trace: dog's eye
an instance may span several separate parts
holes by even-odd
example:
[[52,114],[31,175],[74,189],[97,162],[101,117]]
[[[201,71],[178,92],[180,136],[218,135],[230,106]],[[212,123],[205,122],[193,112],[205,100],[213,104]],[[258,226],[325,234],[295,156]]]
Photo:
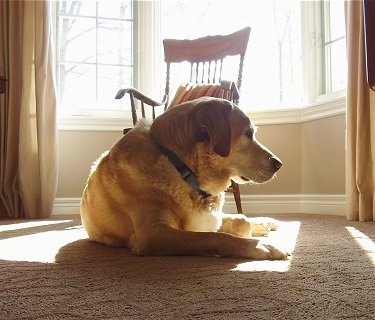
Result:
[[254,136],[254,132],[252,130],[248,130],[246,133],[246,136],[251,140],[253,140]]

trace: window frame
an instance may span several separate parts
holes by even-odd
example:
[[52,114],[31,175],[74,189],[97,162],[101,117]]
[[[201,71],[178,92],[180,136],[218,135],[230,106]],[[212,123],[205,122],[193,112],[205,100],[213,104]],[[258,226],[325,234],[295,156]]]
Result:
[[[160,95],[158,84],[159,80],[158,74],[161,67],[161,53],[160,28],[157,28],[160,17],[160,4],[156,1],[133,1],[133,28],[134,32],[133,39],[133,73],[134,87],[158,99]],[[83,116],[71,115],[58,117],[57,122],[58,130],[81,131],[122,131],[124,127],[129,127],[133,126],[131,111],[112,111],[107,112],[95,111],[95,113],[89,113]],[[56,21],[56,9],[55,7],[53,20]],[[147,74],[147,77],[141,77],[142,74]],[[58,50],[56,41],[56,51]]]
[[302,52],[303,68],[304,94],[306,101],[304,108],[318,104],[328,103],[332,100],[340,99],[344,101],[346,97],[346,89],[339,90],[325,94],[326,87],[326,83],[330,81],[328,73],[330,73],[326,64],[327,59],[323,44],[326,35],[328,31],[327,26],[327,11],[328,1],[303,1],[301,4],[301,20],[302,34],[308,35],[302,38]]

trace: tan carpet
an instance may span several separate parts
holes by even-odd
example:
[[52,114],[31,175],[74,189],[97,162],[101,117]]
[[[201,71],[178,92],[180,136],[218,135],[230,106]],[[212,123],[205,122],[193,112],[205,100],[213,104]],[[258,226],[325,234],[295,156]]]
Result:
[[7,319],[268,319],[375,319],[375,223],[348,222],[344,217],[309,215],[275,215],[282,223],[280,229],[271,235],[277,242],[284,242],[293,253],[289,261],[256,261],[203,257],[135,257],[128,250],[111,248],[89,242],[77,216],[62,216],[46,220],[20,221],[0,220],[0,319]]

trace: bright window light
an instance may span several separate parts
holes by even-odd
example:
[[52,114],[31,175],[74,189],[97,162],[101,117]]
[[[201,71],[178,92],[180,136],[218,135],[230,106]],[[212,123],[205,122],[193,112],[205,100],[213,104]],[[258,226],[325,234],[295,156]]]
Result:
[[[161,43],[164,38],[191,39],[208,35],[231,33],[247,26],[252,28],[244,68],[240,103],[242,108],[251,111],[258,111],[300,108],[313,103],[325,101],[344,94],[346,83],[346,59],[344,9],[344,0],[330,1],[271,0],[232,1],[216,0],[188,1],[184,0],[150,1],[115,0],[82,1],[60,0],[54,3],[54,11],[56,50],[56,71],[59,117],[87,118],[91,116],[99,118],[108,117],[130,117],[129,104],[125,99],[115,100],[114,96],[119,88],[134,86],[156,99],[161,98],[164,91],[165,75]],[[222,78],[237,79],[228,72]]]
[[[191,39],[208,35],[223,34],[228,34],[248,26],[252,27],[244,67],[243,81],[241,89],[241,105],[248,105],[252,110],[259,109],[273,109],[277,107],[300,107],[303,102],[301,44],[301,16],[300,1],[266,1],[262,0],[242,1],[161,1],[161,30],[162,38]],[[227,80],[237,79],[238,61],[236,61],[237,65],[230,69],[236,71],[236,74],[231,74]]]
[[59,115],[67,115],[86,116],[92,112],[115,111],[120,111],[126,108],[122,101],[113,99],[119,88],[133,86],[133,4],[132,0],[92,1],[69,1],[62,0],[57,2],[55,6],[57,50],[56,61],[59,104]]

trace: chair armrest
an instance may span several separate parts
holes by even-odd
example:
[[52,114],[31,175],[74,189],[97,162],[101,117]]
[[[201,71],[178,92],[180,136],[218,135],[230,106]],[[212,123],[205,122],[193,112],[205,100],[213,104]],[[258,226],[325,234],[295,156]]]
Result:
[[[163,101],[160,102],[152,99],[145,95],[145,94],[134,88],[130,87],[131,88],[121,89],[116,93],[115,99],[121,99],[124,95],[128,93],[130,100],[133,125],[136,125],[138,121],[137,109],[137,104],[135,100],[142,102],[140,104],[141,110],[140,110],[142,118],[146,118],[146,113],[145,103],[149,107],[151,107],[152,113],[152,119],[155,119],[156,115],[156,110],[154,108],[164,106],[163,109],[165,112],[168,101],[168,95],[163,96]],[[124,134],[126,133],[124,130]]]
[[145,94],[134,88],[126,88],[124,89],[120,89],[117,93],[115,97],[115,99],[121,99],[127,93],[131,94],[135,98],[150,106],[160,106],[165,105],[168,99],[168,96],[164,96],[162,101],[161,102],[154,100],[147,96]]

